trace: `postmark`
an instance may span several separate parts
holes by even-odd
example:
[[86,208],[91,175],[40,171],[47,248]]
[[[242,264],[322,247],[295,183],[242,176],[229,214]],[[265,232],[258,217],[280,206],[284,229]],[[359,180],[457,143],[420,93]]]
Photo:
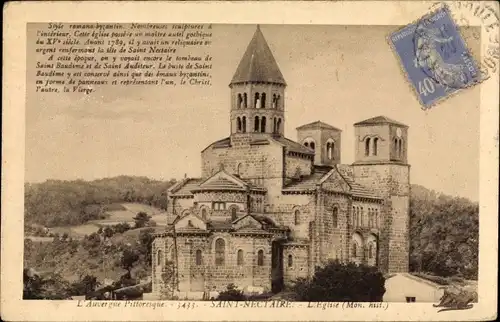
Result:
[[415,91],[423,109],[428,109],[442,99],[454,94],[460,90],[480,83],[482,79],[479,67],[468,49],[464,40],[460,34],[447,6],[444,5],[414,22],[389,35],[389,42],[397,55],[408,79]]

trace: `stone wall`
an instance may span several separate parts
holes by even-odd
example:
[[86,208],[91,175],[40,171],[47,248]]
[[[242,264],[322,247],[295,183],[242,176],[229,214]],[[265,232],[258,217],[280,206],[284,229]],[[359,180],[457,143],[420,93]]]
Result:
[[[283,250],[283,279],[285,288],[289,288],[297,278],[304,278],[308,277],[309,273],[308,252],[308,244],[299,244],[289,243],[284,245]],[[291,261],[289,260],[291,255]]]
[[[206,235],[192,236],[181,235],[177,236],[179,291],[223,291],[229,283],[233,283],[242,287],[249,285],[264,287],[268,291],[271,287],[271,239],[263,236],[239,236],[228,233],[217,233],[207,237]],[[225,250],[224,265],[216,266],[215,257],[215,241],[221,237],[225,242]],[[153,254],[157,253],[158,249],[169,243],[173,243],[172,238],[166,237],[159,237],[154,240]],[[157,277],[163,265],[153,265],[154,287],[153,292],[160,290],[162,281]],[[263,265],[258,265],[258,250],[263,250]],[[237,258],[239,249],[243,251],[243,262],[238,265]],[[197,262],[197,251],[201,258],[201,262]]]
[[409,165],[389,164],[357,165],[353,165],[354,174],[356,181],[365,186],[376,191],[384,197],[384,201],[379,205],[381,223],[379,231],[379,265],[384,272],[407,272],[409,263],[409,202],[410,194]]

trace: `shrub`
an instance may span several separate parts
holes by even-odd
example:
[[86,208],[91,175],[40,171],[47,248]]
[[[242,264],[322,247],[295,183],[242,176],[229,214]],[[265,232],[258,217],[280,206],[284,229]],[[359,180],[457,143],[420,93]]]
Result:
[[346,264],[342,264],[337,261],[331,261],[322,267],[316,267],[316,271],[313,277],[309,279],[301,278],[297,280],[292,288],[296,294],[299,301],[308,301],[315,302],[319,301],[334,302],[343,302],[347,301],[358,302],[380,302],[385,292],[385,280],[382,274],[374,267],[363,265],[359,265],[352,263]]
[[235,285],[232,283],[227,286],[226,290],[221,292],[217,298],[217,300],[232,301],[242,301],[246,300],[246,298],[241,290],[238,290]]

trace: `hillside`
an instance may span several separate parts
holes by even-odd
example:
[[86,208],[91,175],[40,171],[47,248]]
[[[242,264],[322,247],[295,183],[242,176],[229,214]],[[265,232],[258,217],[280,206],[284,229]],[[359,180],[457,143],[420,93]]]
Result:
[[411,185],[412,192],[410,204],[410,270],[415,271],[426,272],[441,276],[462,276],[468,279],[477,279],[478,263],[479,205],[465,198],[447,196],[417,185]]
[[172,180],[165,182],[153,180],[143,177],[118,176],[120,177],[109,178],[91,181],[76,180],[72,181],[48,180],[42,183],[31,184],[25,183],[25,224],[37,224],[49,227],[76,225],[82,224],[92,220],[106,219],[105,212],[114,208],[113,203],[138,203],[152,206],[162,209],[166,208],[167,199],[164,193],[176,180]]

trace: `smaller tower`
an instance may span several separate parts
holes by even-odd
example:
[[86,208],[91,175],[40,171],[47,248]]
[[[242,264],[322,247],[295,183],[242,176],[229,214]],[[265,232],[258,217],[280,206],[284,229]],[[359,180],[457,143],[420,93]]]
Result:
[[410,166],[407,159],[408,135],[408,126],[383,116],[378,116],[354,124],[355,130],[355,161],[352,166],[354,178],[358,183],[373,190],[383,198],[380,210],[381,219],[380,230],[378,237],[379,241],[378,263],[383,272],[396,273],[407,272],[409,268],[409,221],[410,185]]
[[314,165],[322,166],[331,166],[335,164],[339,164],[341,161],[341,130],[320,121],[315,122],[303,125],[297,128],[298,142],[315,151]]

